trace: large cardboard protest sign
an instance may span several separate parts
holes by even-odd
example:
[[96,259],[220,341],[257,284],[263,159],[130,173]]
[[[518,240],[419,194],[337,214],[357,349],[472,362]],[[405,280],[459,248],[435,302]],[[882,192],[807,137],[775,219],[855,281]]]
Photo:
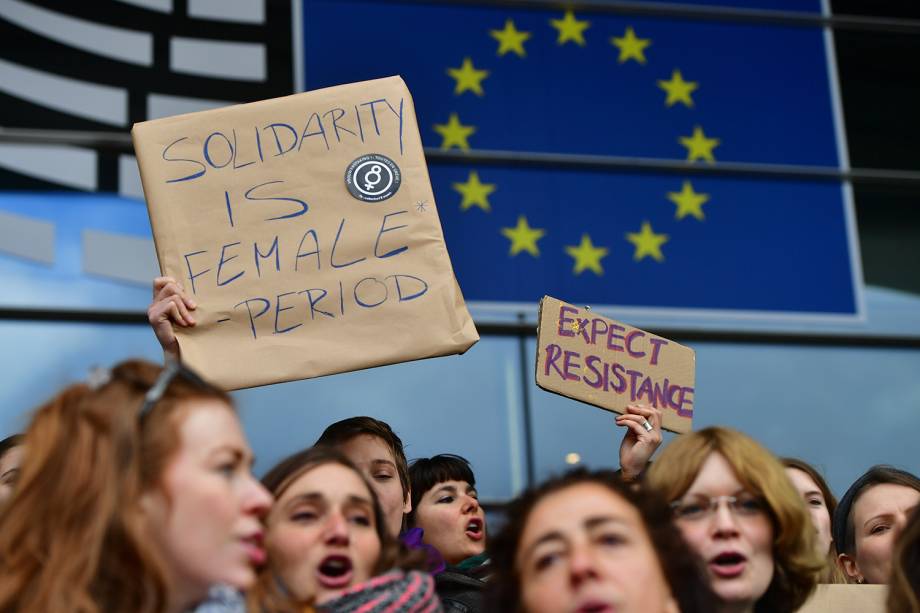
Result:
[[886,603],[888,587],[884,585],[868,585],[820,584],[815,592],[796,613],[884,613],[887,609]]
[[536,381],[540,388],[622,414],[630,403],[642,403],[662,409],[664,429],[681,433],[691,431],[695,385],[695,354],[692,349],[617,321],[599,316],[585,308],[579,308],[548,296],[541,299],[537,345]]
[[410,360],[465,352],[478,338],[449,261],[425,161],[410,94],[401,78],[392,77],[253,103],[135,124],[132,133],[162,274],[177,278],[197,303],[195,328],[177,331],[183,360],[221,387],[232,389],[336,373]]

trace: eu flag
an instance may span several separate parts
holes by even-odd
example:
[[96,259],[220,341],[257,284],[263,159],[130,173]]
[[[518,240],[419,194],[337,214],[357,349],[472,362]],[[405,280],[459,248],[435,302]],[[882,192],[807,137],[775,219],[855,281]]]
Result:
[[[840,168],[841,164],[824,32],[819,27],[791,27],[558,10],[386,1],[369,2],[304,0],[302,18],[304,86],[306,90],[400,73],[413,93],[423,139],[432,148],[602,155],[685,160],[692,163],[744,162]],[[660,308],[847,315],[858,313],[858,283],[852,207],[842,183],[831,181],[724,177],[566,168],[542,168],[438,162],[429,168],[456,275],[468,301],[533,304],[545,293],[578,303]]]

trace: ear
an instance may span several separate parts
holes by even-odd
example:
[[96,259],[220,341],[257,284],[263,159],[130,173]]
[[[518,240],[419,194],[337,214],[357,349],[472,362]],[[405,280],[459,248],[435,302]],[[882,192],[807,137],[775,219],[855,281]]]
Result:
[[412,510],[411,493],[411,489],[407,489],[404,499],[403,514],[405,515],[409,514]]
[[156,521],[165,518],[167,507],[167,503],[161,491],[157,488],[153,488],[141,494],[138,501],[138,509],[142,518],[147,521]]
[[850,579],[858,583],[863,582],[863,576],[854,557],[851,556],[845,553],[838,554],[837,562],[838,566],[842,569],[845,575]]

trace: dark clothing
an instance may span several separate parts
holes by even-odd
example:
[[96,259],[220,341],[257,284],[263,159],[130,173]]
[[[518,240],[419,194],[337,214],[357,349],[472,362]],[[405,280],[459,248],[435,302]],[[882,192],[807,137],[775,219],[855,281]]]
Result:
[[483,605],[483,599],[486,581],[491,569],[486,556],[481,556],[481,563],[473,566],[467,563],[474,558],[466,560],[457,566],[449,566],[442,572],[435,576],[435,589],[441,600],[445,613],[478,613],[484,610]]

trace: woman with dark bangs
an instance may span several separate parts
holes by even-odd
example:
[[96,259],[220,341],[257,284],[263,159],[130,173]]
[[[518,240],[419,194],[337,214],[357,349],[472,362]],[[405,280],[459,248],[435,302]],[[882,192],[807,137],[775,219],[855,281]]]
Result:
[[788,478],[780,461],[758,443],[741,432],[721,427],[711,427],[679,436],[668,445],[647,472],[645,486],[662,496],[672,506],[675,522],[688,544],[704,562],[710,586],[719,600],[715,613],[769,613],[795,611],[805,602],[814,589],[824,564],[815,547],[815,530],[799,495]]
[[442,454],[416,460],[409,467],[412,502],[412,509],[408,518],[410,528],[421,528],[423,542],[435,548],[447,563],[447,568],[435,575],[436,588],[446,611],[474,612],[482,610],[482,596],[486,578],[490,571],[486,551],[486,518],[478,500],[474,474],[468,461],[460,456],[449,454]]
[[567,613],[571,611],[612,611],[632,613],[707,613],[715,609],[715,601],[695,556],[686,545],[672,522],[669,508],[656,496],[627,486],[614,472],[577,469],[521,494],[507,509],[508,523],[494,539],[490,548],[493,569],[487,601],[490,610],[517,613]]

